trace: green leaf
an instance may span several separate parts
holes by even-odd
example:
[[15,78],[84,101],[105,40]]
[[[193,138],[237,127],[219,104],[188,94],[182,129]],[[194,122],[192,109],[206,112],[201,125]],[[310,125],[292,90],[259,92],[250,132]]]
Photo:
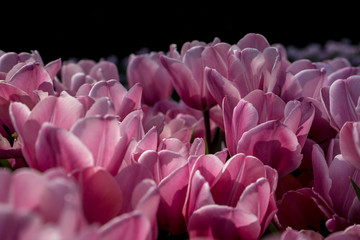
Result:
[[358,199],[360,202],[360,189],[358,185],[357,187],[357,185],[353,180],[351,177],[349,177],[352,185],[356,193]]
[[12,172],[14,170],[10,163],[9,163],[8,159],[0,159],[0,166],[2,166],[2,167],[10,169]]

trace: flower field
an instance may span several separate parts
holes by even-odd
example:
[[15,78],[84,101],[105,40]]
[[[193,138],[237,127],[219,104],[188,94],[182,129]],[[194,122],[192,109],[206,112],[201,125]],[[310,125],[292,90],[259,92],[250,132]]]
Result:
[[217,38],[210,43],[194,40],[179,47],[172,43],[167,52],[153,52],[130,55],[126,66],[126,77],[119,75],[119,65],[104,59],[98,61],[86,59],[64,61],[60,58],[44,63],[39,52],[0,52],[0,240],[43,240],[188,239],[258,239],[277,240],[308,239],[345,240],[360,239],[360,71],[359,48],[346,42],[328,44],[324,49],[315,44],[303,49],[287,48],[280,44],[271,45],[261,34],[248,33],[236,43],[226,43]]

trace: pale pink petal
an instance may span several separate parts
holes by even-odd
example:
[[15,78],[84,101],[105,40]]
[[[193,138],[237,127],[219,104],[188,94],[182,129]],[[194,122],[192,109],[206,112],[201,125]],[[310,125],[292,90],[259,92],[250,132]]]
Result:
[[102,80],[109,80],[114,79],[118,81],[119,81],[119,77],[116,65],[114,63],[107,61],[101,61],[94,66],[93,66],[90,72],[89,73],[90,76],[99,81]]
[[259,90],[255,90],[251,92],[243,99],[250,103],[254,106],[258,114],[258,119],[259,117],[258,123],[262,123],[271,120],[282,120],[284,117],[285,102],[279,97],[273,93],[269,92],[270,93],[266,93],[263,91]]
[[15,208],[20,209],[32,211],[35,209],[40,202],[42,197],[42,193],[44,190],[47,182],[44,176],[38,172],[33,170],[30,171],[26,169],[20,169],[12,178],[10,187],[9,197],[9,201]]
[[182,212],[185,218],[187,225],[189,220],[189,219],[193,213],[195,211],[201,207],[212,204],[215,204],[210,191],[210,187],[209,184],[201,174],[199,170],[197,170],[192,176],[189,181],[189,186],[188,188],[186,197],[184,207]]
[[116,180],[123,195],[123,203],[121,211],[121,213],[126,213],[131,211],[134,210],[134,206],[132,204],[132,194],[136,186],[145,179],[153,179],[151,172],[144,166],[141,164],[135,163],[123,169],[115,176],[115,180]]
[[360,150],[359,146],[360,142],[360,123],[356,122],[348,122],[344,124],[345,125],[341,128],[340,135],[340,145],[341,153],[344,159],[349,163],[358,169],[360,169]]
[[240,198],[236,208],[244,211],[245,212],[249,212],[253,214],[258,217],[258,221],[262,226],[262,233],[267,229],[268,223],[267,217],[270,221],[275,214],[277,210],[274,197],[272,196],[269,181],[264,178],[259,178],[257,181],[247,186]]
[[[237,143],[243,134],[247,131],[256,126],[258,122],[258,114],[256,110],[253,105],[248,102],[244,100],[240,100],[234,108],[231,108],[231,102],[235,103],[235,99],[228,98],[226,97],[223,102],[224,120],[225,133],[226,141],[229,151],[230,155],[234,155],[236,152],[236,147]],[[229,114],[232,113],[232,115]]]
[[11,182],[12,176],[11,172],[6,169],[1,169],[0,174],[0,203],[5,203],[8,201],[9,197],[9,192],[10,188],[9,187]]
[[71,132],[81,140],[85,146],[89,149],[93,156],[95,166],[100,166],[106,168],[109,164],[112,158],[115,151],[115,147],[120,138],[120,123],[115,116],[108,116],[104,117],[97,116],[91,117],[84,118],[80,120],[72,127]]
[[42,67],[39,64],[35,63],[31,63],[25,65],[19,69],[16,73],[9,78],[7,77],[6,81],[14,86],[15,86],[24,91],[29,95],[34,102],[37,102],[37,98],[33,91],[38,89],[40,85],[44,83],[48,83],[52,86],[52,80],[50,77],[49,73]]
[[297,136],[299,143],[303,148],[306,140],[314,119],[315,115],[315,108],[311,103],[307,102],[299,102],[296,100],[292,101],[289,101],[286,105],[284,112],[285,117],[284,124],[288,126]]
[[227,77],[227,55],[229,50],[231,46],[227,43],[221,42],[211,46],[205,47],[201,54],[204,68],[205,66],[215,70],[222,75],[222,76]]
[[329,113],[339,129],[344,125],[346,121],[359,121],[356,111],[357,102],[360,95],[360,77],[356,76],[352,76],[346,80],[340,80],[336,81],[330,86],[329,95]]
[[83,105],[75,98],[71,96],[64,91],[59,97],[51,96],[48,97],[38,103],[31,112],[30,116],[28,118],[29,121],[35,121],[41,124],[45,122],[49,122],[55,125],[69,130],[73,125],[76,121],[85,115],[85,111]]
[[147,217],[141,213],[137,211],[126,214],[120,216],[115,218],[106,224],[101,227],[99,231],[99,239],[106,240],[111,240],[118,239],[120,235],[122,239],[126,239],[143,240],[149,239],[151,236],[151,225]]
[[60,58],[55,60],[51,62],[50,62],[44,67],[45,69],[49,74],[51,79],[53,80],[61,68],[62,62]]
[[37,140],[35,144],[36,158],[38,168],[43,171],[50,168],[60,166],[64,167],[66,171],[70,172],[76,169],[80,169],[94,165],[94,161],[91,153],[88,149],[76,136],[62,128],[56,127],[48,123],[44,123],[40,129],[39,134]]
[[[114,104],[115,108],[115,110],[120,117],[122,119],[123,119],[131,112],[135,110],[140,109],[141,105],[142,88],[140,84],[135,84],[133,87],[132,86],[122,100],[121,105],[118,105]],[[115,101],[114,97],[112,101]]]
[[[100,116],[104,116],[108,114],[111,115],[115,115],[115,110],[113,105],[110,99],[106,97],[104,97],[96,100],[95,99],[91,106],[86,113],[85,117],[95,116],[100,115]],[[88,98],[91,99],[93,98]]]
[[237,45],[240,49],[249,48],[253,48],[257,49],[262,52],[265,48],[269,47],[270,45],[267,40],[263,35],[254,33],[247,33],[243,38],[238,41]]

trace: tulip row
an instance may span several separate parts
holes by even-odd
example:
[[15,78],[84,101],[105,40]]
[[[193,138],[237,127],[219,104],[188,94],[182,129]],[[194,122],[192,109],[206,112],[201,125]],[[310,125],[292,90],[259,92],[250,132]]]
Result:
[[351,65],[346,58],[338,58],[318,62],[302,59],[290,62],[285,48],[280,44],[271,46],[262,35],[250,33],[233,45],[215,39],[210,43],[196,41],[184,43],[180,51],[172,44],[168,53],[155,52],[130,56],[126,70],[128,88],[120,82],[117,66],[113,62],[85,60],[62,62],[60,58],[44,65],[39,52],[26,53],[0,52],[0,187],[0,233],[1,239],[165,239],[330,239],[356,239],[360,237],[360,100],[360,68]]

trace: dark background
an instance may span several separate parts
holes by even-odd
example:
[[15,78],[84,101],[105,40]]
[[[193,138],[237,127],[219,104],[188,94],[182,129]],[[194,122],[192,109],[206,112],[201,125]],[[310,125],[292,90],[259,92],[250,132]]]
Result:
[[353,3],[331,1],[323,3],[316,2],[292,1],[283,2],[269,1],[264,3],[256,1],[245,2],[241,1],[233,2],[213,1],[195,5],[195,2],[146,2],[132,1],[124,2],[90,1],[86,3],[49,1],[44,4],[35,4],[31,2],[26,5],[16,3],[1,9],[0,20],[0,50],[16,52],[38,50],[46,63],[57,58],[68,59],[72,57],[98,60],[102,57],[115,55],[120,59],[145,47],[153,51],[168,51],[170,44],[177,43],[179,50],[184,42],[196,39],[209,42],[218,36],[222,41],[234,44],[246,34],[250,32],[262,33],[271,44],[276,43],[281,43],[286,46],[291,45],[302,47],[314,42],[323,44],[328,40],[340,40],[347,37],[355,44],[360,43],[359,18],[358,7]]

